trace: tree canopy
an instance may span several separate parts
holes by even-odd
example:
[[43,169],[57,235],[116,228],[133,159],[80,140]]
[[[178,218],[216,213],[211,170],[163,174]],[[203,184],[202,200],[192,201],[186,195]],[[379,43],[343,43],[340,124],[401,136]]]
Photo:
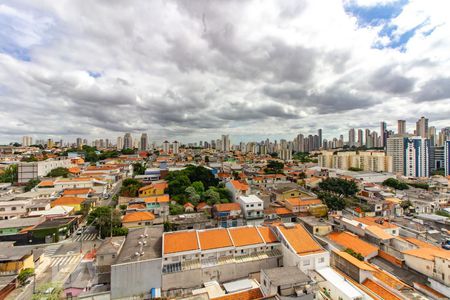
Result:
[[346,197],[353,196],[358,192],[358,188],[355,182],[339,178],[328,178],[319,183],[320,190],[321,189],[330,192],[340,197]]
[[393,178],[389,178],[382,182],[384,183],[381,183],[385,186],[391,187],[395,189],[402,190],[409,189],[409,186],[405,183]]
[[94,225],[99,232],[102,238],[104,238],[111,235],[111,221],[112,223],[112,236],[121,235],[125,235],[129,232],[126,228],[122,227],[121,220],[121,216],[120,211],[113,208],[109,206],[100,206],[93,209],[89,214],[87,218],[87,223]]
[[50,171],[47,175],[47,177],[62,177],[67,178],[69,174],[69,172],[67,168],[62,167],[58,167]]
[[18,166],[15,164],[13,164],[6,168],[3,173],[0,174],[0,182],[6,182],[13,183],[17,182],[18,178]]

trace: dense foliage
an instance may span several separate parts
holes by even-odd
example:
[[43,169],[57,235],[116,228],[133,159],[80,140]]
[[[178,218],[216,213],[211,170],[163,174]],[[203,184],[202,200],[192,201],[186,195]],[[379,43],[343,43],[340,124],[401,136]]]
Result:
[[129,178],[128,178],[124,180],[123,181],[119,194],[124,197],[137,197],[139,189],[145,185],[141,182],[135,179]]
[[40,181],[39,179],[32,179],[28,181],[24,188],[24,191],[27,192],[31,190],[37,185],[41,182]]
[[62,177],[67,178],[69,174],[69,172],[67,168],[62,167],[58,167],[50,171],[47,175],[47,177]]
[[34,275],[34,268],[24,268],[26,269],[22,269],[17,277],[18,280],[21,285],[24,285],[28,278],[29,278]]
[[122,227],[121,222],[121,216],[120,211],[108,206],[101,206],[93,209],[89,214],[87,218],[87,223],[96,227],[99,232],[101,237],[104,238],[111,235],[111,227],[113,236],[126,235],[128,232],[127,228]]
[[405,183],[393,178],[389,178],[382,182],[382,184],[385,186],[387,186],[395,189],[402,190],[409,189],[408,185]]
[[355,252],[354,250],[350,248],[346,248],[344,251],[349,254],[361,261],[364,261],[364,256],[360,253]]
[[450,218],[450,213],[444,210],[437,210],[435,214],[440,216],[444,216],[445,217]]
[[321,189],[336,195],[340,197],[346,197],[353,196],[358,192],[358,188],[355,182],[343,179],[337,178],[328,178],[319,183],[320,190]]
[[354,167],[351,167],[347,169],[350,171],[355,171],[353,172],[363,171],[363,169]]
[[279,174],[283,173],[284,164],[281,162],[273,160],[270,160],[267,164],[267,165],[264,171],[265,171],[266,174]]
[[145,173],[146,167],[146,166],[141,163],[135,163],[131,166],[133,166],[133,174],[134,176],[139,175],[143,175]]
[[416,182],[412,182],[414,183],[409,183],[407,184],[413,187],[422,189],[427,190],[429,189],[429,185],[426,183]]
[[17,182],[18,178],[18,168],[16,164],[13,164],[5,169],[3,173],[0,174],[0,182],[6,182],[13,183]]
[[295,160],[299,160],[302,163],[307,163],[311,162],[316,163],[318,162],[317,158],[312,157],[308,152],[297,152],[293,155],[293,159]]
[[336,210],[334,211],[342,210],[346,207],[346,203],[344,199],[328,192],[320,192],[319,191],[318,196],[327,206],[330,210]]
[[185,170],[170,172],[168,176],[165,178],[168,182],[168,192],[170,195],[172,200],[176,201],[177,203],[170,206],[170,210],[171,214],[178,214],[183,212],[184,210],[182,205],[189,202],[196,206],[200,201],[204,201],[211,205],[218,203],[230,202],[231,196],[228,190],[219,184],[219,182],[209,170],[203,167],[189,165]]

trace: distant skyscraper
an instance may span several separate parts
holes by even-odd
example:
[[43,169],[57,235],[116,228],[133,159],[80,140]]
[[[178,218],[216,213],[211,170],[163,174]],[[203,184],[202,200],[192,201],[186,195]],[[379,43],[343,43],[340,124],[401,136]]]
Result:
[[221,150],[222,152],[226,152],[230,151],[230,142],[229,135],[222,135],[221,144]]
[[76,141],[76,147],[79,149],[81,149],[83,145],[83,143],[82,138],[77,138]]
[[364,143],[363,138],[363,131],[362,129],[358,129],[358,141],[357,139],[358,146],[363,146]]
[[353,128],[349,130],[349,147],[351,147],[355,146],[355,129]]
[[132,133],[127,133],[124,135],[123,144],[123,149],[133,149],[133,140],[131,134]]
[[403,135],[406,134],[406,121],[404,120],[398,120],[398,129],[397,131],[399,135]]
[[373,146],[373,141],[371,137],[371,133],[369,129],[365,129],[365,146],[368,148],[372,148]]
[[380,138],[380,142],[378,146],[379,147],[384,147],[386,146],[387,132],[387,126],[386,122],[382,121],[381,123],[380,121],[380,132],[379,134]]
[[140,150],[142,151],[146,151],[148,148],[148,137],[146,133],[142,133],[140,143]]
[[416,135],[421,137],[424,138],[428,138],[428,119],[424,117],[421,117],[416,123]]
[[123,138],[119,136],[117,139],[116,145],[116,149],[118,150],[122,150],[124,147],[124,145]]
[[403,174],[404,172],[404,161],[405,155],[404,151],[405,139],[404,137],[399,135],[400,136],[391,137],[387,139],[387,151],[386,151],[388,156],[392,156],[393,160],[393,172],[397,174]]
[[173,149],[172,153],[174,154],[178,154],[179,152],[179,143],[176,141],[174,141],[172,145],[173,147]]
[[450,176],[450,140],[448,140],[444,142],[444,166],[445,176]]
[[23,136],[22,139],[22,146],[26,147],[31,145],[33,144],[32,140],[32,137],[30,136]]
[[323,144],[322,133],[322,129],[318,129],[318,131],[319,143],[318,148],[322,148]]
[[408,138],[405,138],[405,152],[404,174],[405,176],[420,177],[429,177],[429,140],[425,138],[417,137],[412,137]]
[[163,142],[163,149],[162,149],[165,154],[168,154],[170,149],[170,144],[167,140]]
[[430,126],[428,130],[428,137],[430,141],[430,146],[435,146],[437,144],[438,140],[436,136],[436,128],[434,126]]

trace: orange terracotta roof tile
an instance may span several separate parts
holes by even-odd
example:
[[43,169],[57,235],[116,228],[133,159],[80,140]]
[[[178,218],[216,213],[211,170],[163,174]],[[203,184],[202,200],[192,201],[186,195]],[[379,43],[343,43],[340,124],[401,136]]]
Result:
[[353,256],[344,251],[337,251],[333,250],[334,254],[335,253],[346,260],[353,265],[357,267],[362,270],[371,271],[375,272],[377,270],[369,264],[363,261],[361,261]]
[[68,205],[79,205],[85,201],[86,199],[87,198],[77,197],[68,196],[64,196],[54,200],[51,204],[53,205],[51,206],[63,205],[61,206]]
[[403,254],[411,255],[413,256],[432,261],[437,257],[443,258],[447,260],[450,260],[450,251],[441,249],[440,248],[434,249],[436,248],[417,248],[419,249],[414,249],[402,251]]
[[263,295],[260,289],[258,288],[254,288],[256,289],[252,289],[248,290],[225,295],[214,298],[210,298],[213,300],[251,300],[262,299]]
[[414,285],[417,286],[422,289],[430,293],[436,297],[438,299],[445,299],[446,297],[446,296],[437,291],[426,285],[416,282],[414,282]]
[[268,244],[270,243],[274,243],[278,242],[278,240],[276,236],[273,232],[269,227],[259,226],[257,229],[264,240],[264,242]]
[[386,229],[394,228],[398,228],[398,226],[389,222],[384,220],[383,218],[371,217],[364,217],[360,218],[357,218],[353,219],[369,226],[375,226]]
[[155,217],[153,213],[149,212],[133,212],[131,213],[127,213],[122,219],[122,223],[129,223],[143,221],[150,221],[155,219]]
[[168,194],[166,194],[162,195],[152,196],[144,198],[144,201],[147,203],[168,203],[170,200],[170,198]]
[[440,248],[434,245],[418,239],[411,237],[403,237],[403,239],[419,247],[420,248],[429,248],[440,249]]
[[398,290],[404,289],[407,288],[412,288],[406,284],[399,279],[392,275],[382,270],[378,269],[374,274],[375,277],[387,285]]
[[80,188],[78,189],[66,189],[63,191],[63,195],[75,195],[84,194],[88,194],[93,191],[89,188]]
[[262,244],[265,242],[264,241],[259,234],[257,228],[252,226],[250,227],[243,227],[229,228],[229,232],[233,241],[234,245],[237,247],[247,246],[249,245]]
[[192,203],[188,202],[183,205],[185,208],[189,207],[194,208],[195,207]]
[[73,174],[77,174],[81,172],[81,169],[77,167],[70,167],[72,168],[68,168],[68,172]]
[[205,202],[202,202],[198,204],[196,208],[199,210],[200,208],[200,210],[205,208],[209,208],[212,207]]
[[232,180],[230,181],[233,186],[236,190],[247,191],[249,188],[248,184],[242,182],[237,180]]
[[201,250],[206,250],[215,249],[219,248],[232,247],[233,245],[232,241],[228,233],[227,229],[220,228],[222,229],[215,229],[198,231],[198,236]]
[[107,165],[109,166],[91,166],[87,167],[88,172],[89,171],[94,170],[113,170],[117,168],[115,166],[111,166]]
[[41,181],[38,185],[38,187],[53,187],[54,185],[54,181]]
[[241,210],[239,203],[222,203],[220,204],[215,204],[214,206],[216,210],[220,212],[227,211],[237,210]]
[[286,228],[283,224],[276,226],[280,231],[296,253],[300,255],[306,255],[310,254],[323,252],[325,251],[311,236],[301,224],[295,224],[293,228]]
[[366,279],[368,280],[364,281],[363,285],[369,289],[373,292],[378,295],[383,299],[388,300],[402,300],[394,294],[383,287],[376,283],[370,279]]
[[294,213],[290,210],[284,207],[278,207],[280,208],[275,208],[274,210],[277,215],[284,215],[290,214]]
[[197,239],[197,235],[196,231],[189,231],[169,232],[164,234],[163,236],[164,250],[163,248],[164,254],[168,254],[188,251],[199,250],[199,247]]
[[333,232],[328,235],[329,239],[346,248],[350,248],[356,252],[361,254],[365,257],[375,252],[378,252],[379,248],[369,243],[362,240],[355,235],[349,232],[343,231],[345,232]]
[[385,240],[392,239],[395,237],[386,232],[381,228],[377,226],[367,226],[366,229],[368,231],[378,238],[381,239]]
[[134,204],[129,204],[127,208],[130,209],[145,209],[146,207],[146,205],[142,203],[132,203]]
[[303,200],[299,198],[289,198],[285,200],[285,201],[294,206],[305,206],[322,204],[322,201],[319,199],[315,199]]

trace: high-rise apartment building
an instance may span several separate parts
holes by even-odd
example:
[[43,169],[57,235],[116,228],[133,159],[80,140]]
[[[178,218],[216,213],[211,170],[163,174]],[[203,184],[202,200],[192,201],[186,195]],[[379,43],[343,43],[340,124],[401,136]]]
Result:
[[82,138],[77,138],[76,141],[76,147],[79,149],[81,149],[83,145],[83,143]]
[[222,135],[221,144],[221,150],[222,152],[226,152],[230,151],[231,148],[230,143],[229,135]]
[[323,146],[322,131],[322,129],[318,129],[318,136],[319,140],[318,149],[322,148]]
[[164,141],[162,147],[163,145],[162,149],[165,154],[168,154],[170,149],[170,143],[168,141]]
[[124,148],[124,144],[123,137],[119,136],[117,139],[116,145],[116,149],[118,150],[122,150]]
[[432,126],[431,125],[428,129],[428,138],[430,141],[430,146],[435,146],[437,145],[438,139],[436,135],[436,127]]
[[416,136],[419,136],[423,138],[428,138],[428,119],[424,117],[421,117],[416,123]]
[[133,140],[131,134],[132,133],[127,133],[124,135],[123,144],[123,149],[131,149],[135,148],[133,146]]
[[349,145],[350,147],[355,146],[355,129],[353,128],[349,130]]
[[140,149],[141,151],[145,151],[148,150],[148,138],[147,133],[142,133],[140,143]]
[[397,127],[398,127],[397,131],[398,135],[402,135],[406,134],[406,121],[404,120],[398,120],[397,123],[398,121]]
[[22,146],[27,147],[33,144],[32,137],[30,136],[23,136],[22,139]]
[[387,152],[386,150],[387,155],[392,157],[392,171],[397,174],[403,174],[404,172],[404,162],[405,156],[404,152],[405,146],[405,139],[403,136],[397,135],[398,136],[389,137],[387,140]]
[[373,146],[373,141],[371,135],[371,133],[369,129],[365,129],[365,146],[368,148],[372,148]]
[[379,137],[380,135],[380,141],[379,145],[376,146],[380,147],[384,147],[383,148],[386,146],[387,132],[387,126],[386,122],[382,121],[381,123],[380,121],[380,132]]
[[410,137],[405,139],[404,143],[405,147],[405,152],[404,174],[405,176],[420,177],[429,177],[429,140],[425,138],[419,137]]
[[179,143],[178,141],[174,141],[172,145],[173,150],[172,153],[174,154],[178,154],[179,152]]
[[358,136],[357,145],[359,146],[363,146],[364,143],[363,138],[363,131],[362,129],[358,129]]
[[444,142],[444,166],[445,176],[450,176],[450,140],[448,140]]

